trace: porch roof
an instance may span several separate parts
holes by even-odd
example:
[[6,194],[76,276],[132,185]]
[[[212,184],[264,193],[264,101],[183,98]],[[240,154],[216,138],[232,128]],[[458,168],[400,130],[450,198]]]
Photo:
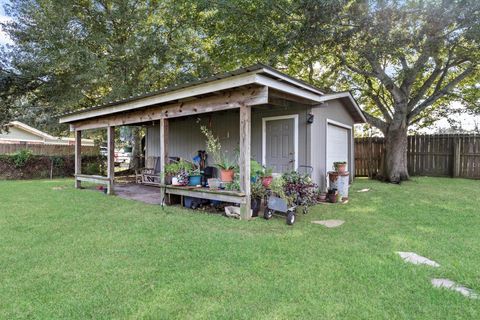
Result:
[[363,113],[349,92],[325,94],[319,89],[301,80],[292,77],[272,68],[262,64],[258,64],[226,73],[219,74],[196,81],[167,87],[155,92],[141,94],[121,100],[111,101],[107,103],[62,115],[59,123],[69,123],[116,114],[123,112],[145,108],[151,106],[186,101],[241,87],[258,86],[270,88],[302,99],[313,105],[336,99],[341,99],[349,110],[355,122],[366,122]]

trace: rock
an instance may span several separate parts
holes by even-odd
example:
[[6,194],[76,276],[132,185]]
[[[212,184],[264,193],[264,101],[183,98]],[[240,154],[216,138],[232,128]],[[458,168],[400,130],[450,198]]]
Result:
[[425,257],[419,255],[413,252],[397,252],[404,261],[407,262],[418,265],[420,264],[435,267],[439,267],[440,265],[436,262]]
[[346,222],[342,220],[338,220],[332,219],[330,220],[326,220],[310,221],[314,224],[319,224],[324,226],[328,228],[333,228],[338,227],[345,223]]
[[473,291],[473,290],[460,285],[459,285],[453,281],[448,279],[432,279],[431,282],[434,287],[439,288],[445,288],[454,291],[458,292],[464,296],[470,298],[474,299],[478,299],[480,296]]

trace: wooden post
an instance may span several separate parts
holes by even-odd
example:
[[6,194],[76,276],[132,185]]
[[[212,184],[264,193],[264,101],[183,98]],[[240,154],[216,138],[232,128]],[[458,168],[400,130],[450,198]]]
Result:
[[114,171],[115,165],[114,161],[115,139],[115,128],[114,126],[111,126],[107,127],[107,176],[109,180],[107,190],[107,194],[112,195],[114,192]]
[[[75,133],[75,175],[80,174],[81,174],[81,130],[76,130]],[[75,179],[75,188],[79,189],[81,186],[81,181],[77,180],[76,176]]]
[[162,118],[160,121],[160,170],[161,168],[160,177],[160,185],[161,185],[160,189],[161,205],[163,206],[165,203],[165,187],[164,189],[165,181],[165,173],[164,169],[167,162],[168,156],[168,130],[169,132],[168,125],[168,119]]
[[239,158],[240,176],[240,188],[243,193],[245,193],[246,199],[246,203],[241,205],[241,219],[247,220],[251,218],[251,196],[250,175],[251,167],[250,169],[251,147],[251,107],[243,105],[240,108],[240,154]]
[[453,149],[453,177],[458,177],[460,176],[461,158],[461,145],[459,137],[458,136],[454,138]]

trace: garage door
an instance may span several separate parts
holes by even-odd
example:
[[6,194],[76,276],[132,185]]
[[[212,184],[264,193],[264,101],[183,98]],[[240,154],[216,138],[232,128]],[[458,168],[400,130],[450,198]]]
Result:
[[347,171],[349,166],[349,130],[341,127],[330,124],[328,124],[327,143],[327,171],[333,170],[333,163],[343,161],[347,162]]

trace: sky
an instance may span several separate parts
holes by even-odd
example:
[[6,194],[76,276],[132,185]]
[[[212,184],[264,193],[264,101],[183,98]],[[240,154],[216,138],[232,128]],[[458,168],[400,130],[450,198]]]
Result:
[[[3,8],[4,4],[8,2],[8,0],[0,0],[0,23],[9,21],[10,19],[5,13]],[[3,32],[1,25],[0,28],[0,45],[11,44],[13,44],[12,40]]]

